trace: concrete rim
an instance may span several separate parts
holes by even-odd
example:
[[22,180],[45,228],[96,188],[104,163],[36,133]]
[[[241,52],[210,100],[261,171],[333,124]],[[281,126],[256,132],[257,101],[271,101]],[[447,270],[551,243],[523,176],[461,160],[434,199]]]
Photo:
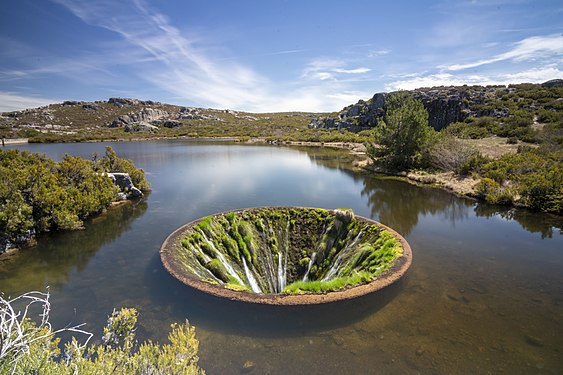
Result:
[[[407,241],[397,232],[391,228],[374,220],[360,216],[354,215],[356,219],[362,220],[379,226],[387,230],[397,238],[403,247],[403,255],[395,261],[392,267],[369,283],[357,285],[333,292],[313,294],[260,294],[244,291],[237,291],[225,288],[221,285],[216,285],[205,282],[184,272],[175,261],[174,254],[182,247],[180,241],[186,231],[205,218],[200,218],[190,222],[178,228],[167,237],[161,246],[160,251],[161,262],[169,273],[184,284],[201,291],[215,296],[232,300],[257,304],[276,305],[313,305],[353,299],[376,292],[396,282],[405,274],[412,263],[412,251]],[[269,209],[316,209],[309,207],[281,206],[264,206],[219,212],[208,216],[216,216],[231,213]],[[326,210],[332,213],[335,210]]]

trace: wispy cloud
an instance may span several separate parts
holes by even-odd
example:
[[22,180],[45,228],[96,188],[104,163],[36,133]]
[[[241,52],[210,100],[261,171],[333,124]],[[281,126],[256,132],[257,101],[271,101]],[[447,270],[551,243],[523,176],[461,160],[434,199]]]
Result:
[[[301,77],[288,77],[285,83],[276,83],[249,67],[238,63],[236,59],[211,54],[215,49],[211,40],[202,41],[200,36],[186,35],[173,25],[166,16],[151,8],[142,0],[116,2],[107,0],[93,2],[88,0],[53,0],[62,5],[86,23],[107,29],[121,36],[124,44],[109,50],[104,57],[112,59],[112,51],[122,48],[134,51],[134,60],[122,55],[120,62],[126,65],[134,63],[138,78],[167,93],[170,97],[177,98],[179,104],[187,102],[193,105],[221,108],[228,108],[259,112],[300,110],[305,111],[331,111],[349,104],[346,100],[363,92],[351,91],[336,82],[339,76],[361,75],[371,70],[364,67],[350,67],[337,60],[331,62],[318,60],[306,66]],[[281,55],[302,53],[301,49],[273,51],[263,55]]]
[[514,47],[510,50],[492,57],[465,64],[455,64],[442,67],[450,71],[456,71],[468,69],[508,60],[522,61],[563,55],[563,35],[558,34],[556,35],[530,37],[516,43]]
[[25,109],[26,108],[33,108],[42,106],[53,103],[60,102],[60,100],[47,99],[30,96],[24,96],[9,92],[0,91],[0,112],[5,112]]
[[279,55],[292,54],[305,52],[305,50],[303,49],[296,49],[294,50],[286,50],[274,52],[268,53],[264,55]]
[[372,70],[366,67],[346,68],[347,62],[343,60],[331,58],[318,58],[309,62],[302,73],[302,78],[312,80],[338,80],[340,75],[364,74],[369,72]]
[[56,0],[85,22],[92,25],[105,28],[120,35],[127,44],[138,49],[153,59],[160,67],[152,65],[139,68],[141,79],[146,80],[158,87],[194,103],[210,106],[233,107],[256,107],[263,99],[260,86],[265,83],[266,79],[250,69],[231,61],[223,61],[219,64],[211,57],[206,55],[203,48],[196,48],[197,40],[186,37],[168,21],[167,17],[148,7],[142,0],[136,0],[129,2],[70,0]]

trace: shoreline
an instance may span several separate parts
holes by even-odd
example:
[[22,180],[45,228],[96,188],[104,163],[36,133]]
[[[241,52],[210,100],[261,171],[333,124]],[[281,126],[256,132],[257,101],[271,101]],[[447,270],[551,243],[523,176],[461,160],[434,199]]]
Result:
[[[477,196],[474,188],[479,181],[471,176],[457,176],[452,172],[439,172],[433,173],[421,170],[391,173],[373,168],[371,159],[367,154],[367,150],[364,144],[351,142],[332,142],[273,140],[260,137],[253,138],[243,137],[198,137],[181,136],[175,137],[128,138],[112,139],[96,139],[84,141],[88,143],[105,142],[128,142],[162,140],[183,140],[219,142],[230,142],[251,145],[257,145],[261,144],[278,146],[299,147],[323,147],[345,150],[356,159],[350,163],[351,169],[373,174],[388,178],[392,178],[422,187],[429,187],[446,191],[460,197],[483,201]],[[6,139],[6,144],[20,144],[29,143],[27,139]],[[527,208],[517,204],[512,204],[506,207]]]
[[[250,145],[261,144],[294,147],[324,147],[345,150],[351,155],[357,157],[351,164],[352,168],[367,172],[399,179],[406,182],[420,186],[426,186],[444,190],[460,196],[475,198],[475,192],[472,187],[479,181],[474,181],[471,177],[465,178],[454,177],[453,172],[431,173],[420,171],[403,172],[394,174],[370,168],[371,163],[365,145],[360,143],[346,142],[286,141],[269,140],[260,137],[247,139],[246,137],[197,137],[181,136],[179,137],[154,137],[146,138],[142,137],[134,138],[106,139],[95,139],[83,141],[84,143],[123,142],[151,141],[156,140],[173,140],[177,139],[184,140],[225,142],[231,142]],[[4,139],[5,145],[13,145],[30,143],[28,138],[21,138],[17,139]]]

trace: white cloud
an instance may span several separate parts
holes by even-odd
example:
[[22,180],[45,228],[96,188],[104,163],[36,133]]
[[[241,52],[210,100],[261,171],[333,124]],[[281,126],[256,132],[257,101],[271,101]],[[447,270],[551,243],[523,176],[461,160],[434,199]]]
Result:
[[[255,107],[263,100],[264,94],[262,88],[268,84],[266,79],[250,69],[231,61],[223,61],[219,63],[205,53],[205,49],[196,47],[197,40],[185,36],[168,21],[167,17],[151,9],[141,0],[135,0],[132,5],[127,2],[101,1],[94,2],[83,0],[55,0],[67,8],[86,23],[105,28],[120,35],[128,48],[134,48],[148,56],[146,66],[137,67],[141,79],[169,92],[199,105],[215,107],[244,108]],[[129,65],[136,61],[126,60]]]
[[416,76],[394,81],[386,85],[385,89],[389,91],[404,90],[410,90],[422,87],[445,86],[458,86],[466,84],[469,85],[505,85],[524,82],[531,83],[540,83],[557,78],[563,78],[563,71],[559,69],[556,65],[548,65],[543,67],[529,69],[516,72],[486,75],[483,74],[479,75],[463,74],[455,75],[451,73],[440,73]]
[[[275,83],[247,66],[237,63],[236,59],[213,56],[210,51],[216,51],[212,42],[193,35],[187,36],[171,24],[167,17],[150,8],[141,0],[130,2],[75,0],[54,0],[65,7],[86,23],[107,29],[123,37],[121,44],[109,45],[103,57],[109,60],[99,66],[106,66],[116,61],[113,54],[118,52],[120,64],[133,66],[140,80],[148,83],[175,98],[178,105],[189,101],[190,105],[235,109],[259,112],[284,111],[333,111],[349,104],[349,99],[357,100],[357,96],[352,97],[349,89],[338,83],[339,77],[369,73],[370,69],[365,67],[350,67],[343,61],[335,59],[316,59],[306,65],[300,77],[286,79],[285,83]],[[304,50],[281,50],[270,54],[296,54]],[[127,54],[120,53],[123,49],[133,54],[135,58],[127,58]]]
[[347,68],[348,63],[346,61],[332,58],[318,58],[309,62],[304,69],[301,76],[302,78],[310,80],[319,80],[323,81],[328,80],[338,81],[340,75],[345,75],[364,74],[370,72],[372,69],[365,67],[351,68]]
[[518,61],[523,61],[556,56],[563,54],[563,35],[558,34],[554,35],[529,37],[516,43],[514,48],[508,51],[490,58],[464,64],[455,64],[442,67],[447,70],[454,71],[464,70],[498,62],[509,60]]
[[5,112],[25,109],[30,108],[40,107],[51,103],[60,102],[60,100],[56,100],[41,98],[30,96],[24,96],[12,93],[13,92],[6,92],[0,91],[0,112]]
[[334,69],[333,71],[337,73],[348,74],[361,74],[366,73],[371,71],[371,69],[363,67],[359,67],[361,68],[347,69]]

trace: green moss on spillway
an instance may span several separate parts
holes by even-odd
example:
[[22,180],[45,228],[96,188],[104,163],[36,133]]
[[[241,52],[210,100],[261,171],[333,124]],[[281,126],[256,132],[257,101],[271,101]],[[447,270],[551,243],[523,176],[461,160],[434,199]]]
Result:
[[245,290],[257,293],[316,293],[333,291],[372,281],[391,267],[402,254],[402,244],[392,233],[375,223],[355,216],[351,210],[329,210],[306,208],[276,208],[246,209],[204,218],[188,228],[181,241],[181,250],[174,256],[186,273],[203,280],[234,290]]

